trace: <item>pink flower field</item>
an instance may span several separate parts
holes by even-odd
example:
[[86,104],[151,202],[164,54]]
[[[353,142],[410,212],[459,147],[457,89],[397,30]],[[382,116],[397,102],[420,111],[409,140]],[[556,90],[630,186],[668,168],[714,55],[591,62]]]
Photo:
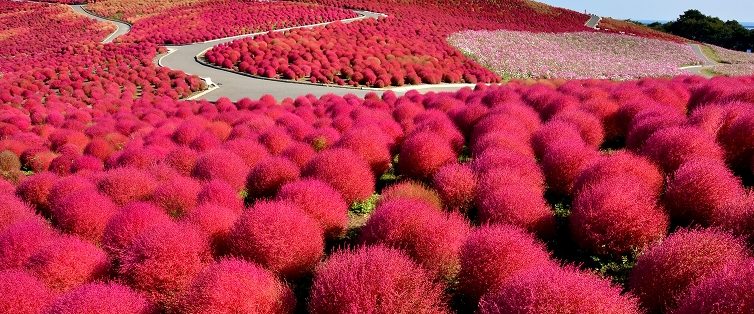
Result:
[[563,33],[537,33],[500,30],[496,31],[469,31],[453,34],[448,41],[462,51],[504,78],[551,78],[574,79],[594,78],[623,80],[637,78],[679,75],[685,73],[680,67],[698,64],[702,62],[687,45],[662,40],[622,35],[587,32]]

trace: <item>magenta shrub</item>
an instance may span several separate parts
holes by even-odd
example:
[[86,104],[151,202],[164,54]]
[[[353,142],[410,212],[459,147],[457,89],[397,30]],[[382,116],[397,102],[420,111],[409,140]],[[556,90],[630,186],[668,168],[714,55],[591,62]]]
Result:
[[699,313],[703,314],[722,313],[739,314],[750,313],[754,311],[754,296],[750,293],[754,287],[754,262],[751,258],[741,262],[733,262],[727,265],[722,270],[709,274],[697,284],[691,286],[678,302],[678,307],[670,313],[674,314]]
[[239,217],[229,234],[229,241],[231,254],[259,264],[288,278],[298,278],[311,272],[324,254],[324,243],[323,234],[318,222],[291,203],[279,201],[266,202],[262,201],[256,203]]
[[0,231],[0,270],[19,268],[23,266],[27,259],[39,249],[55,239],[56,233],[43,219],[36,217],[17,221]]
[[466,297],[476,302],[479,298],[503,284],[519,271],[527,271],[542,268],[554,267],[557,263],[552,260],[543,243],[539,242],[534,236],[519,228],[504,224],[499,225],[487,225],[474,229],[465,241],[460,250],[460,259],[461,265],[458,277],[458,289]]
[[317,154],[307,165],[302,172],[302,176],[311,178],[318,179],[329,184],[339,192],[343,197],[345,201],[349,204],[359,200],[363,200],[371,196],[375,188],[375,180],[374,175],[371,171],[369,166],[366,162],[351,151],[346,149],[328,149]]
[[148,200],[152,195],[156,186],[155,179],[146,171],[135,168],[118,168],[105,172],[97,183],[98,188],[103,194],[108,196],[117,204],[122,206],[131,201],[139,201]]
[[581,172],[599,159],[600,155],[598,151],[592,148],[587,146],[582,142],[570,142],[562,141],[548,147],[541,161],[542,170],[545,175],[548,188],[552,191],[562,195],[572,195],[574,184]]
[[145,297],[123,285],[115,283],[90,283],[78,287],[56,297],[45,310],[45,313],[73,314],[77,313],[126,314],[149,314],[155,312],[155,308],[149,303]]
[[193,178],[181,176],[172,176],[170,179],[159,182],[156,187],[151,197],[151,201],[166,211],[170,216],[179,217],[196,206],[197,202],[197,196],[200,192],[202,188],[201,184]]
[[698,158],[723,161],[724,153],[712,137],[698,128],[690,127],[671,127],[655,132],[646,142],[641,150],[642,154],[646,156],[657,164],[667,173],[671,173],[687,161]]
[[0,300],[0,312],[4,313],[25,314],[34,314],[41,313],[51,299],[53,295],[41,281],[25,271],[13,269],[7,270],[0,270],[0,293],[3,297]]
[[35,217],[34,210],[27,204],[13,195],[0,193],[0,210],[0,230],[3,230],[15,222],[21,220]]
[[520,227],[544,237],[551,237],[554,233],[555,225],[555,221],[553,213],[545,200],[542,191],[523,185],[519,186],[515,185],[509,185],[494,189],[480,189],[481,193],[477,194],[476,202],[478,211],[478,216],[479,222],[495,224],[503,223]]
[[283,157],[269,157],[262,160],[253,167],[247,176],[246,187],[248,194],[251,199],[264,198],[270,198],[276,195],[281,186],[287,183],[298,179],[300,175],[300,170],[298,166],[288,159]]
[[353,251],[339,251],[331,255],[316,271],[308,303],[308,311],[314,314],[337,313],[348,313],[355,310],[374,313],[449,313],[444,301],[443,286],[434,282],[429,274],[401,251],[380,246],[360,247]]
[[664,179],[662,174],[657,166],[643,157],[638,156],[628,152],[623,151],[614,154],[601,157],[581,172],[574,183],[573,192],[577,193],[582,189],[600,182],[609,179],[619,176],[633,178],[637,183],[646,188],[649,193],[658,198],[663,191]]
[[154,227],[169,224],[171,221],[170,217],[161,209],[150,203],[137,202],[131,203],[121,208],[120,211],[112,216],[105,227],[102,238],[102,248],[109,253],[111,257],[120,258],[122,254],[140,234]]
[[295,308],[296,301],[291,289],[277,278],[275,274],[255,264],[236,259],[224,259],[210,265],[198,274],[183,294],[181,303],[179,308],[181,313],[232,313],[237,312],[267,314],[279,314],[292,313]]
[[417,179],[426,178],[430,178],[438,169],[447,164],[455,161],[456,155],[453,149],[447,141],[435,133],[429,132],[423,132],[410,135],[401,145],[398,162],[398,168],[401,174]]
[[422,202],[439,210],[443,208],[443,203],[440,197],[436,191],[422,183],[414,181],[408,181],[408,180],[393,184],[383,189],[379,199],[379,203],[387,202],[393,200],[410,200]]
[[197,196],[197,204],[214,204],[238,211],[239,212],[244,209],[244,205],[243,200],[239,192],[237,191],[225,181],[219,180],[213,180],[205,183],[201,190]]
[[229,233],[240,213],[235,210],[213,204],[204,204],[192,209],[182,217],[182,221],[186,222],[195,226],[198,230],[203,232],[210,239],[215,255],[220,255],[228,251],[228,239]]
[[342,196],[330,185],[322,181],[314,179],[302,179],[285,184],[281,187],[276,197],[277,200],[289,202],[293,204],[318,222],[326,238],[336,238],[344,234],[348,225],[348,204],[344,201]]
[[243,159],[228,150],[212,150],[201,154],[198,158],[195,166],[193,170],[193,176],[201,180],[208,181],[217,179],[225,181],[238,191],[244,187],[249,169]]
[[40,172],[21,181],[16,190],[16,194],[21,198],[35,207],[38,212],[49,213],[49,203],[48,198],[53,186],[58,180],[58,176],[50,172]]
[[107,276],[110,268],[110,262],[106,253],[98,247],[75,236],[60,236],[40,247],[29,257],[25,264],[25,268],[32,274],[44,282],[47,287],[58,292],[64,292],[85,283],[103,279]]
[[477,178],[471,167],[467,165],[454,163],[443,166],[432,176],[432,186],[437,192],[446,208],[455,211],[462,212],[466,212],[473,202],[475,194],[477,191]]
[[95,190],[73,192],[59,201],[53,204],[50,210],[52,219],[55,226],[64,232],[80,236],[90,242],[97,244],[100,242],[106,226],[111,217],[118,212],[118,207],[107,197],[99,193]]
[[653,312],[672,309],[677,305],[680,297],[692,286],[698,283],[705,277],[713,274],[723,269],[727,263],[742,261],[750,255],[743,242],[727,233],[713,230],[681,230],[672,234],[661,243],[652,247],[640,255],[629,276],[628,287],[639,299],[643,307]]

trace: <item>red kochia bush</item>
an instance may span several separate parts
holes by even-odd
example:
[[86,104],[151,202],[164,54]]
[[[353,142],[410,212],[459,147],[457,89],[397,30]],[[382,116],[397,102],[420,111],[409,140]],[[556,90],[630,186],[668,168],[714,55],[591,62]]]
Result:
[[419,178],[429,178],[441,167],[446,164],[453,162],[457,156],[448,141],[436,134],[431,132],[420,132],[409,136],[402,144],[400,150],[398,166],[400,173],[410,177]]
[[24,219],[35,217],[34,211],[24,202],[13,195],[9,194],[0,193],[0,231],[17,221]]
[[367,163],[350,150],[346,149],[328,149],[317,154],[307,165],[304,169],[302,175],[306,177],[316,178],[333,186],[343,197],[346,202],[350,204],[358,200],[362,200],[371,196],[375,187],[375,182],[374,175],[371,171]]
[[441,198],[446,208],[457,211],[464,212],[469,208],[473,201],[477,188],[477,179],[472,169],[467,165],[453,163],[442,167],[432,176],[432,183],[434,188]]
[[171,221],[168,215],[162,210],[154,205],[147,203],[135,202],[125,206],[109,220],[104,230],[102,238],[102,248],[113,257],[119,257],[141,233],[155,226],[165,225]]
[[608,314],[639,314],[643,312],[639,307],[635,298],[629,295],[621,295],[621,289],[611,284],[609,280],[601,278],[593,274],[581,271],[575,268],[562,269],[555,267],[546,267],[520,272],[495,290],[484,296],[479,303],[478,313],[483,314],[523,313],[532,314],[561,313]]
[[707,226],[714,222],[721,222],[736,218],[744,213],[737,212],[729,205],[744,202],[746,192],[740,180],[720,160],[695,159],[682,164],[668,179],[667,187],[664,197],[666,207],[674,219],[686,223],[692,223]]
[[73,175],[71,176],[61,178],[54,183],[48,195],[48,202],[49,206],[53,206],[64,198],[70,194],[80,191],[93,191],[97,189],[95,184],[85,177]]
[[201,190],[201,184],[195,180],[189,177],[175,176],[167,180],[160,182],[155,189],[150,200],[165,210],[170,216],[178,217],[182,215],[187,211],[196,206],[197,200],[197,196]]
[[647,140],[642,149],[642,154],[648,157],[662,168],[667,173],[672,173],[685,162],[691,159],[698,158],[704,158],[723,161],[724,153],[712,137],[700,129],[693,127],[671,127],[656,132]]
[[183,221],[194,225],[199,230],[205,233],[211,241],[212,247],[217,256],[226,252],[228,248],[228,235],[236,220],[240,214],[238,211],[217,205],[213,204],[204,204],[192,209],[183,217]]
[[658,196],[662,193],[663,187],[663,176],[658,167],[643,157],[638,156],[627,152],[621,152],[614,154],[602,157],[598,160],[582,171],[574,183],[574,193],[578,193],[582,188],[599,183],[601,181],[619,176],[630,176],[638,183],[645,187],[651,192],[653,196]]
[[288,159],[283,157],[276,157],[274,156],[263,159],[252,168],[247,177],[246,186],[249,197],[253,199],[258,198],[267,198],[272,197],[276,194],[280,187],[286,183],[297,179],[300,175],[300,170],[298,166]]
[[135,168],[117,168],[107,172],[101,177],[97,183],[99,190],[104,194],[110,197],[117,204],[122,206],[131,201],[147,200],[152,194],[156,186],[155,179],[146,171]]
[[210,313],[242,313],[281,314],[292,313],[295,308],[295,297],[291,289],[278,279],[275,274],[255,264],[235,259],[225,259],[210,265],[195,277],[183,296],[180,307],[180,312],[189,314]]
[[748,259],[744,262],[728,264],[721,270],[711,274],[689,289],[678,302],[679,307],[670,313],[676,314],[711,314],[715,313],[738,314],[754,313],[754,294],[750,293],[754,290],[754,260]]
[[283,185],[277,195],[277,200],[286,201],[292,203],[305,212],[311,217],[318,221],[326,237],[337,237],[343,234],[346,230],[348,223],[348,204],[344,201],[342,196],[330,185],[322,181],[314,179],[301,179]]
[[520,227],[544,237],[548,237],[553,234],[555,226],[555,222],[553,214],[546,202],[541,191],[525,185],[507,185],[492,189],[480,189],[484,193],[477,193],[476,202],[478,210],[478,218],[481,223],[502,223],[509,224]]
[[353,129],[343,135],[334,147],[351,149],[368,162],[373,172],[378,175],[383,174],[389,167],[391,163],[391,156],[386,137],[379,128],[373,127],[360,128]]
[[48,197],[51,191],[52,187],[58,179],[58,176],[50,172],[40,172],[42,173],[37,173],[23,180],[17,187],[16,192],[20,197],[35,207],[40,212],[45,213],[49,212],[49,206]]
[[455,213],[448,214],[426,203],[416,200],[399,198],[380,203],[361,231],[360,242],[367,244],[382,244],[401,249],[406,252],[434,275],[443,278],[453,278],[458,271],[459,266],[459,250],[469,232],[470,228],[465,218]]
[[552,118],[552,121],[561,121],[573,124],[576,127],[585,143],[591,147],[595,148],[599,148],[603,141],[605,136],[603,127],[600,119],[588,112],[580,110],[567,110],[569,111],[564,111],[557,114]]
[[74,192],[56,203],[52,204],[51,213],[52,219],[55,225],[61,230],[65,232],[77,235],[93,243],[99,243],[105,228],[109,220],[118,210],[117,206],[107,197],[93,190]]
[[551,121],[546,123],[535,132],[533,134],[531,140],[531,144],[536,156],[541,158],[545,154],[547,149],[549,146],[561,141],[583,141],[580,134],[575,125],[564,121]]
[[30,256],[37,250],[53,240],[56,234],[50,226],[41,218],[35,217],[18,221],[12,224],[0,232],[0,270],[21,267]]
[[571,195],[573,191],[573,185],[580,173],[593,162],[599,158],[599,152],[593,148],[586,146],[583,142],[569,141],[563,141],[549,146],[541,161],[542,168],[545,175],[549,189],[562,195]]
[[667,231],[669,223],[669,218],[662,208],[656,204],[657,200],[630,176],[621,176],[605,180],[582,189],[576,195],[569,218],[569,223],[572,236],[579,246],[587,250],[600,254],[612,254],[616,255],[628,253],[634,250],[641,250],[664,237]]
[[449,313],[443,299],[443,287],[433,281],[427,272],[400,251],[379,246],[358,248],[354,251],[340,251],[335,253],[317,269],[309,298],[308,311],[314,314],[349,313],[355,311],[369,313]]
[[230,249],[233,254],[257,263],[288,278],[296,278],[311,272],[324,253],[324,240],[319,224],[291,203],[276,201],[278,202],[258,202],[239,217],[229,235],[229,241]]
[[244,204],[240,194],[226,182],[221,180],[211,180],[213,181],[206,182],[197,196],[197,204],[216,204],[231,209],[239,211],[239,212],[244,209]]
[[213,150],[202,154],[198,158],[192,174],[199,179],[207,181],[217,179],[225,181],[235,189],[239,191],[244,187],[249,169],[245,162],[237,155],[227,150]]
[[50,289],[61,292],[69,290],[84,283],[104,278],[108,273],[110,266],[107,254],[99,248],[92,244],[73,236],[63,236],[55,239],[39,249],[30,256],[25,265],[28,270],[43,281]]
[[56,297],[46,309],[46,313],[74,314],[78,313],[123,314],[147,314],[154,313],[155,310],[145,297],[125,286],[115,283],[93,283],[83,285],[75,289]]
[[192,278],[204,268],[211,260],[210,248],[207,239],[192,227],[173,223],[168,223],[155,226],[139,235],[123,253],[121,257],[121,264],[117,274],[130,286],[146,293],[150,300],[167,308],[171,308],[176,305],[180,293],[189,285]]
[[706,276],[719,272],[728,262],[739,262],[745,259],[749,254],[743,242],[726,233],[713,230],[680,230],[671,235],[661,243],[651,248],[639,256],[636,264],[629,276],[628,287],[640,300],[643,307],[653,312],[671,309],[676,306],[679,297],[690,287],[699,282]]
[[754,127],[754,112],[750,110],[747,114],[743,114],[731,121],[729,127],[722,128],[718,137],[722,145],[725,149],[727,161],[738,168],[743,168],[748,167],[747,162],[754,157],[754,135],[751,131]]
[[532,235],[519,228],[508,225],[487,225],[474,230],[467,238],[461,248],[460,254],[461,268],[458,276],[459,282],[459,290],[465,297],[475,301],[485,294],[504,283],[517,272],[554,266],[555,262],[551,260],[545,246]]
[[424,184],[411,181],[404,181],[399,183],[393,184],[383,189],[379,201],[381,203],[397,199],[405,199],[423,202],[438,209],[438,210],[443,208],[442,201],[437,193],[432,189],[424,185]]
[[50,300],[52,296],[47,287],[38,279],[26,272],[15,269],[10,270],[4,270],[0,271],[0,295],[3,295],[0,299],[0,312],[4,313],[23,314],[36,314],[41,313]]

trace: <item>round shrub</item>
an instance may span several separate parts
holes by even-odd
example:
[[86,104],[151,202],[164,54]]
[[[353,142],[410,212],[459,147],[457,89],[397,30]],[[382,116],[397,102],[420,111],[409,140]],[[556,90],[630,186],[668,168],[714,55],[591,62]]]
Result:
[[235,259],[225,259],[210,265],[196,276],[182,297],[180,312],[189,314],[196,313],[244,313],[277,314],[292,313],[295,308],[296,301],[293,292],[271,272],[255,264]]
[[307,165],[304,169],[302,174],[303,176],[318,179],[329,184],[334,188],[342,195],[344,200],[349,204],[359,200],[363,200],[371,196],[375,187],[375,180],[374,175],[371,171],[369,166],[366,162],[351,151],[346,149],[328,149],[317,154]]
[[477,189],[477,179],[472,169],[468,165],[458,164],[447,164],[441,168],[432,176],[432,185],[439,195],[445,207],[451,210],[462,212],[466,212],[472,203]]
[[697,284],[691,287],[678,301],[678,308],[672,311],[673,314],[711,314],[715,313],[744,314],[754,312],[754,295],[750,292],[754,290],[754,262],[751,258],[743,262],[729,264],[721,270],[707,276]]
[[227,150],[237,155],[245,162],[248,167],[253,167],[260,161],[269,156],[269,153],[266,147],[254,140],[248,139],[235,139],[225,143],[224,146]]
[[295,180],[300,176],[300,170],[298,166],[286,158],[273,156],[262,160],[248,173],[246,186],[249,197],[253,199],[258,198],[269,198],[274,196],[282,185]]
[[750,165],[745,164],[754,156],[754,135],[751,131],[754,127],[754,114],[750,110],[747,114],[743,114],[732,120],[728,126],[721,129],[718,137],[722,146],[725,148],[726,156],[728,162],[738,168],[744,168]]
[[24,219],[34,218],[36,216],[33,210],[27,204],[11,194],[0,193],[0,217],[0,231],[17,221]]
[[203,153],[198,158],[193,173],[196,178],[207,181],[217,179],[225,181],[238,191],[244,188],[249,168],[243,160],[237,155],[227,150],[213,150]]
[[408,257],[398,250],[377,246],[360,248],[353,251],[340,251],[335,253],[317,269],[309,298],[308,309],[312,314],[350,313],[356,309],[361,312],[376,313],[448,313],[443,296],[443,287],[432,281],[431,276]]
[[601,278],[593,274],[584,272],[574,268],[561,269],[556,267],[546,267],[519,272],[495,290],[487,294],[480,300],[478,314],[526,313],[534,314],[543,313],[577,313],[600,314],[604,313],[621,314],[639,314],[643,312],[638,305],[635,298],[629,295],[621,295],[621,289],[611,284],[609,280]]
[[621,152],[610,155],[601,157],[581,172],[574,183],[573,193],[578,193],[581,189],[598,183],[601,181],[620,176],[630,176],[638,183],[648,189],[654,197],[659,197],[663,190],[664,178],[659,168],[645,158],[626,152]]
[[276,201],[278,202],[258,202],[240,216],[231,230],[229,237],[230,250],[235,255],[257,263],[288,278],[297,278],[311,272],[324,253],[324,241],[322,232],[317,221],[310,217],[290,203]]
[[652,312],[657,312],[674,308],[678,303],[678,298],[690,287],[700,282],[704,277],[720,271],[728,262],[738,262],[744,260],[749,254],[744,243],[727,233],[713,230],[681,230],[672,234],[661,243],[652,247],[639,256],[636,264],[629,274],[628,287],[640,300],[642,306]]
[[724,157],[723,151],[717,144],[713,138],[700,129],[693,127],[673,127],[663,129],[654,133],[647,141],[642,148],[642,154],[646,156],[656,163],[667,173],[671,173],[688,160],[702,158],[722,161]]
[[243,200],[239,192],[237,191],[225,181],[219,180],[211,180],[213,181],[206,182],[197,196],[197,204],[214,204],[235,210],[240,213],[244,208]]
[[23,314],[40,314],[51,299],[52,295],[45,285],[38,279],[24,271],[15,269],[0,270],[0,295],[3,295],[0,299],[0,312],[4,313]]
[[177,304],[179,296],[190,283],[193,277],[203,269],[211,260],[210,248],[207,239],[195,229],[189,226],[172,223],[166,223],[151,228],[138,235],[122,254],[120,267],[118,273],[121,279],[130,286],[145,293],[152,302],[169,309],[174,308]]
[[44,282],[50,289],[60,292],[64,292],[84,283],[104,278],[108,273],[110,266],[107,254],[101,249],[90,243],[73,236],[61,236],[41,247],[33,253],[25,263],[26,269]]
[[477,194],[476,201],[478,211],[477,214],[480,223],[488,223],[495,224],[502,223],[509,224],[520,227],[544,237],[548,237],[553,235],[555,226],[554,216],[543,196],[542,192],[524,185],[510,185],[495,189],[484,190],[480,189],[481,192]]
[[363,127],[350,130],[343,135],[333,147],[350,149],[366,161],[370,166],[373,173],[380,175],[384,173],[390,167],[392,159],[385,135],[377,128]]
[[561,195],[572,196],[574,183],[581,172],[599,158],[599,152],[592,148],[587,146],[583,142],[563,141],[556,144],[549,146],[541,161],[541,166],[546,178],[547,184],[550,190]]
[[48,196],[48,203],[50,208],[70,194],[82,191],[96,191],[97,189],[94,183],[85,177],[74,175],[72,176],[62,177],[53,184]]
[[522,138],[522,135],[503,131],[493,131],[480,136],[480,137],[473,140],[471,146],[471,152],[475,155],[480,155],[489,149],[502,149],[511,151],[534,158],[535,154],[532,149],[528,138]]
[[226,252],[228,248],[228,235],[239,215],[237,211],[213,204],[204,204],[192,209],[183,217],[183,221],[191,224],[197,227],[197,229],[205,233],[210,240],[214,251],[216,255],[220,255]]
[[695,159],[682,164],[667,180],[667,188],[663,198],[667,209],[674,219],[684,223],[700,224],[707,227],[714,221],[722,221],[742,214],[731,210],[730,204],[743,202],[746,193],[740,180],[727,168],[725,164],[717,160]]
[[398,163],[398,168],[401,174],[415,178],[429,178],[441,167],[454,161],[456,157],[454,150],[448,142],[437,134],[430,132],[420,132],[409,136],[401,145]]
[[156,181],[149,173],[143,170],[135,168],[118,168],[108,171],[101,177],[97,183],[98,188],[103,194],[108,196],[117,204],[122,206],[131,201],[136,201],[147,200],[152,194],[156,186]]
[[53,186],[58,180],[58,176],[50,172],[40,172],[42,173],[37,173],[23,180],[18,186],[15,193],[24,200],[36,208],[38,212],[45,213],[49,213],[49,207],[48,196],[49,196]]
[[20,220],[8,226],[0,232],[0,270],[14,268],[22,267],[26,261],[34,252],[53,240],[56,234],[50,226],[42,219],[37,217]]
[[534,186],[543,187],[545,181],[544,176],[539,166],[534,158],[503,149],[488,149],[481,155],[476,157],[471,165],[473,169],[479,176],[499,168],[505,168],[517,170],[520,172],[527,182],[532,182]]
[[599,118],[588,112],[580,110],[567,110],[559,113],[552,117],[551,121],[561,121],[573,124],[579,132],[584,142],[591,147],[595,148],[599,148],[604,140],[605,136],[603,126]]
[[423,202],[438,209],[442,209],[443,205],[439,195],[432,189],[424,185],[424,184],[412,181],[405,181],[388,186],[383,190],[378,203],[388,202],[389,200],[404,199],[413,200]]
[[460,249],[460,271],[458,275],[459,291],[467,298],[476,300],[505,282],[518,271],[523,271],[554,266],[555,262],[551,260],[545,246],[532,235],[519,228],[508,225],[486,225],[473,230]]
[[164,211],[154,205],[149,203],[135,202],[122,207],[119,212],[112,216],[105,227],[102,238],[102,248],[113,257],[120,257],[121,255],[141,233],[156,226],[164,225],[170,222],[170,217],[166,215]]
[[50,210],[52,219],[57,227],[64,232],[77,235],[93,243],[99,243],[105,228],[109,220],[118,210],[117,206],[107,197],[93,190],[75,192],[68,195],[59,201],[53,204]]
[[312,146],[308,144],[301,142],[295,142],[288,146],[281,154],[281,156],[287,158],[295,164],[300,168],[305,167],[308,162],[316,155],[316,152]]
[[277,200],[290,202],[305,212],[311,217],[317,220],[326,237],[330,238],[334,237],[338,237],[344,234],[347,228],[348,222],[348,204],[344,201],[342,196],[330,185],[322,181],[314,179],[301,179],[283,185],[277,195]]
[[126,314],[147,314],[154,313],[155,310],[145,297],[125,286],[115,283],[93,283],[83,285],[61,295],[57,296],[45,310],[45,313],[73,314],[77,313]]
[[418,200],[397,198],[380,203],[361,230],[360,241],[365,244],[381,244],[403,250],[426,269],[439,278],[453,278],[459,270],[459,250],[470,230],[469,224],[464,217],[454,213],[449,214],[441,211],[437,208]]
[[561,141],[583,141],[579,132],[574,124],[562,121],[551,121],[546,123],[533,134],[531,140],[531,145],[537,157],[540,158],[545,154],[549,146]]
[[577,193],[573,202],[569,223],[572,237],[580,247],[594,253],[618,255],[642,250],[665,236],[669,225],[669,217],[656,203],[656,199],[647,193],[645,189],[631,177],[616,177],[609,180],[605,180],[583,189]]
[[162,181],[157,185],[151,198],[151,201],[165,210],[170,215],[174,217],[179,217],[197,205],[197,196],[200,192],[202,187],[200,183],[190,177],[174,176],[168,180]]
[[180,174],[185,176],[189,176],[195,166],[198,154],[193,150],[187,147],[180,147],[176,148],[167,154],[163,162],[168,165],[175,170]]

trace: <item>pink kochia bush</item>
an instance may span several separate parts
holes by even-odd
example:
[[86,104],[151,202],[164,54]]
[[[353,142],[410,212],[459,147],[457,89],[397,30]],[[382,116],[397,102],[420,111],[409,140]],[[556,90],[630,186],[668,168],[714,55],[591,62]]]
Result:
[[107,197],[93,190],[71,193],[58,202],[54,203],[51,209],[51,215],[56,226],[64,232],[77,235],[93,243],[99,243],[103,234],[105,228],[111,217],[117,213],[118,209],[116,205]]
[[121,314],[147,314],[154,313],[154,309],[144,296],[123,285],[115,283],[91,283],[80,286],[75,289],[56,297],[46,309],[46,313],[56,313],[67,314],[84,313]]
[[373,192],[375,188],[375,178],[368,164],[354,153],[347,149],[329,149],[319,153],[307,164],[302,172],[302,176],[318,179],[329,184],[339,192],[348,204],[368,198]]
[[658,167],[646,159],[628,152],[619,152],[611,155],[601,157],[581,172],[578,176],[574,183],[573,191],[577,193],[581,190],[591,185],[597,184],[601,181],[613,178],[619,176],[625,176],[630,177],[636,182],[647,189],[653,196],[659,197],[663,189],[664,180],[663,176]]
[[288,159],[283,157],[269,157],[262,160],[252,168],[247,177],[246,187],[250,198],[254,199],[259,198],[268,198],[274,196],[282,185],[297,179],[300,175],[300,170],[298,166]]
[[432,177],[432,183],[434,188],[440,196],[446,208],[461,212],[466,212],[472,203],[477,189],[477,179],[475,174],[469,165],[457,164],[449,164],[440,168]]
[[194,226],[208,237],[212,246],[215,255],[220,255],[228,251],[228,238],[230,231],[240,214],[240,211],[213,204],[203,204],[191,209],[186,215],[182,217],[182,221],[186,222]]
[[423,132],[410,135],[401,146],[398,167],[401,173],[410,177],[419,178],[429,178],[440,168],[446,164],[453,162],[456,156],[455,152],[447,140],[432,132]]
[[679,304],[679,298],[692,286],[700,282],[706,276],[714,274],[722,270],[727,263],[740,262],[749,256],[749,252],[743,242],[726,233],[713,230],[680,230],[671,235],[664,241],[640,255],[635,266],[631,271],[627,287],[640,299],[642,307],[654,312],[664,310],[669,310]]
[[675,314],[686,314],[697,313],[706,314],[719,313],[742,314],[754,312],[754,296],[750,293],[754,288],[754,260],[748,259],[742,262],[731,262],[721,270],[707,276],[697,284],[691,287],[683,297],[678,300],[679,307],[671,312]]
[[39,217],[35,217],[18,221],[0,231],[0,270],[22,267],[27,259],[39,249],[55,239],[56,234],[53,228],[45,221]]
[[395,199],[380,203],[361,230],[360,241],[365,244],[380,244],[401,249],[416,260],[426,269],[436,276],[444,278],[454,278],[460,266],[459,255],[460,248],[470,230],[469,225],[465,218],[455,213],[445,213],[425,203],[409,199]]
[[672,173],[685,162],[694,158],[703,158],[722,161],[724,157],[724,153],[711,136],[697,128],[689,127],[683,128],[667,128],[654,133],[647,141],[642,148],[642,153],[660,166],[667,173]]
[[326,237],[339,237],[345,232],[348,224],[348,204],[344,201],[342,196],[331,186],[325,182],[314,179],[301,179],[283,185],[276,196],[278,200],[290,202],[305,212],[311,217],[318,221]]
[[604,313],[621,314],[638,314],[642,313],[636,299],[629,295],[621,295],[621,289],[613,285],[607,280],[590,273],[584,272],[572,267],[562,269],[551,266],[519,272],[499,287],[483,297],[479,303],[478,313],[483,314],[523,313],[532,314],[559,313],[577,313],[600,314]]
[[556,263],[552,260],[543,243],[539,242],[534,236],[519,228],[507,225],[488,225],[477,228],[470,234],[461,248],[460,255],[461,266],[458,278],[460,291],[465,297],[475,301],[507,281],[516,273],[520,271],[529,271],[539,268],[555,267]]
[[278,201],[269,202],[261,201],[256,203],[239,217],[229,234],[230,250],[232,254],[257,263],[288,278],[298,278],[311,272],[324,253],[324,243],[323,234],[318,222],[291,203]]
[[197,275],[183,294],[181,304],[179,308],[181,313],[237,313],[281,314],[292,313],[295,307],[296,300],[291,289],[277,278],[275,274],[253,263],[235,259],[225,259],[210,265]]
[[669,225],[669,217],[657,203],[657,199],[652,196],[643,186],[637,183],[630,176],[624,177],[619,176],[611,179],[607,179],[582,189],[577,193],[572,205],[572,212],[568,219],[572,237],[580,247],[599,254],[612,254],[617,255],[629,253],[635,250],[640,251],[665,236]]
[[244,187],[249,169],[245,162],[237,155],[227,150],[215,150],[206,152],[198,157],[193,173],[196,178],[207,181],[217,179],[225,181],[235,189],[240,190]]
[[84,283],[102,279],[108,274],[110,263],[107,255],[104,251],[92,244],[73,236],[61,236],[36,250],[25,263],[25,268],[40,279],[53,291],[64,292]]
[[102,177],[97,183],[99,189],[103,194],[109,196],[117,205],[124,205],[129,202],[134,201],[147,200],[152,194],[156,186],[155,180],[148,172],[134,168],[117,168],[104,173]]
[[443,298],[443,286],[434,282],[429,274],[399,250],[378,246],[359,248],[353,251],[340,251],[333,254],[316,271],[308,305],[309,312],[314,314],[337,313],[350,313],[354,311],[375,313],[449,313]]
[[3,297],[0,300],[0,313],[34,314],[41,313],[44,308],[51,299],[53,294],[50,291],[41,281],[25,271],[14,269],[0,271],[0,293]]
[[199,232],[187,225],[180,225],[172,222],[155,226],[141,233],[122,254],[118,274],[121,279],[131,287],[144,293],[151,302],[166,308],[175,308],[178,303],[180,294],[188,287],[193,277],[203,269],[211,260],[210,247],[207,239]]
[[439,195],[432,189],[426,186],[422,183],[411,181],[405,181],[393,184],[383,189],[379,200],[379,204],[393,200],[413,200],[422,202],[438,209],[443,209],[443,204]]
[[0,194],[0,211],[0,229],[3,229],[17,221],[24,219],[35,217],[34,211],[25,203],[13,195],[7,194]]
[[142,232],[149,230],[153,227],[167,224],[171,222],[170,218],[164,211],[152,204],[136,202],[137,203],[131,203],[121,208],[119,212],[112,216],[108,222],[103,232],[102,241],[102,246],[104,250],[113,257],[119,257]]

